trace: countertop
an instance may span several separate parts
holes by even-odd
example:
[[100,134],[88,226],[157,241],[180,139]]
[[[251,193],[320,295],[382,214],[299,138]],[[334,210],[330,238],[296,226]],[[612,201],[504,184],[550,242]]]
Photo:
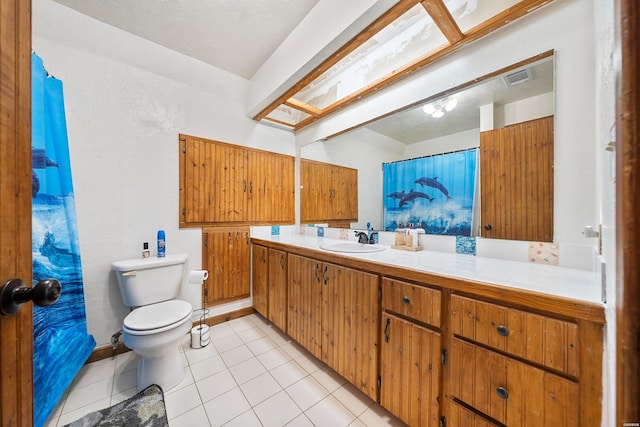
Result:
[[275,242],[296,247],[315,250],[325,253],[396,267],[457,279],[463,279],[511,288],[515,288],[543,294],[597,304],[603,306],[600,272],[575,269],[563,267],[511,261],[485,257],[425,250],[415,252],[393,249],[387,245],[385,251],[369,253],[338,253],[319,248],[323,244],[341,241],[336,239],[303,235],[274,235],[269,238],[259,237],[254,238],[258,244],[260,240],[267,242]]

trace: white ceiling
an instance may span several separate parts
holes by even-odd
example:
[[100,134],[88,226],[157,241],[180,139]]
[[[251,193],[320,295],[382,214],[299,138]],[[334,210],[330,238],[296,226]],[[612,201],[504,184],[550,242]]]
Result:
[[249,80],[260,67],[316,4],[318,0],[135,0],[54,0],[84,14],[106,23],[244,78]]

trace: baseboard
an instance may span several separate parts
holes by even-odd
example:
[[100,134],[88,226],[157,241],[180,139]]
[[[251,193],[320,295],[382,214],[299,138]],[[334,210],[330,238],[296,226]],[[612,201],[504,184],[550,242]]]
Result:
[[[131,350],[122,343],[121,343],[114,349],[111,345],[97,348],[93,351],[85,363],[86,364],[105,359],[127,352]],[[255,313],[253,306],[241,309],[207,318],[204,321],[207,325],[212,326]],[[197,326],[201,322],[193,322],[193,326]]]

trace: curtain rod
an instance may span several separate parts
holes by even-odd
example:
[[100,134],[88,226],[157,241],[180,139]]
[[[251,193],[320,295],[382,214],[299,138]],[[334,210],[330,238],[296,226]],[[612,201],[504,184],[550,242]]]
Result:
[[382,165],[393,164],[401,162],[416,160],[431,157],[443,155],[450,154],[465,152],[466,152],[479,149],[476,147],[474,148],[457,150],[441,153],[416,157],[408,159],[404,159],[390,162],[383,162]]

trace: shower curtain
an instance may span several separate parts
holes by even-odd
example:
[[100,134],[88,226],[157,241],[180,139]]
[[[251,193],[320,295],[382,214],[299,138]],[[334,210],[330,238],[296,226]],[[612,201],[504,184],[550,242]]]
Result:
[[62,286],[62,295],[54,305],[42,308],[33,306],[34,337],[33,368],[34,408],[34,423],[36,427],[42,426],[75,376],[95,347],[95,340],[87,333],[82,274],[68,145],[62,82],[48,75],[43,65],[42,59],[34,53],[32,59],[32,240],[33,284],[43,279],[52,278],[59,280]]

